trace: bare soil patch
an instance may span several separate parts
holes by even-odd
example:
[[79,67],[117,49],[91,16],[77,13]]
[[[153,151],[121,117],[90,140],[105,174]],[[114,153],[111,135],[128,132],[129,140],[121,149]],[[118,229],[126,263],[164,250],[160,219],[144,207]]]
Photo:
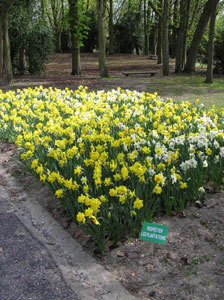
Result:
[[[41,184],[37,178],[32,176],[23,169],[15,159],[17,150],[14,145],[0,143],[0,151],[1,161],[4,161],[3,166],[7,173],[15,177],[21,189],[11,187],[11,200],[14,207],[19,207],[21,201],[25,201],[22,190],[26,191],[26,195],[33,201],[37,201],[56,218],[61,225],[82,245],[84,250],[93,256],[101,264],[132,294],[139,299],[172,300],[224,300],[224,217],[224,192],[223,188],[219,193],[211,193],[206,195],[206,200],[201,205],[186,208],[184,212],[175,214],[169,217],[163,216],[152,221],[169,226],[168,239],[166,245],[154,244],[154,249],[152,253],[152,246],[149,242],[140,241],[138,237],[122,242],[118,248],[109,251],[109,243],[107,253],[103,256],[96,251],[96,246],[92,239],[76,228],[72,222],[70,217],[64,210],[59,201],[53,197],[47,187]],[[0,184],[5,185],[4,178],[0,178]]]
[[[79,85],[87,86],[89,90],[108,90],[114,88],[120,87],[124,89],[134,89],[140,91],[146,90],[150,80],[153,80],[150,75],[144,74],[130,77],[126,77],[122,72],[148,72],[150,71],[159,73],[155,76],[158,77],[162,76],[162,65],[158,65],[155,60],[150,59],[146,56],[126,55],[111,55],[107,57],[107,66],[110,77],[107,79],[102,79],[99,77],[98,64],[98,54],[83,53],[81,54],[82,76],[71,76],[72,58],[71,54],[50,54],[45,73],[39,76],[32,76],[28,75],[20,76],[15,76],[13,82],[10,87],[4,86],[0,87],[5,91],[9,89],[21,89],[27,87],[33,87],[41,85],[45,87],[54,87],[62,89],[67,88],[75,90]],[[173,69],[174,62],[170,61],[172,71]]]

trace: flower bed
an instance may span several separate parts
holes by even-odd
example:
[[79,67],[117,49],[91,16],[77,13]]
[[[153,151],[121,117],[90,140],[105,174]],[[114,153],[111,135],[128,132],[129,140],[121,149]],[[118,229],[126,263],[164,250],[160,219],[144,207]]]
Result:
[[14,92],[0,93],[0,139],[11,140],[21,147],[21,158],[33,173],[37,174],[42,182],[49,185],[57,198],[61,199],[66,210],[72,215],[73,221],[77,223],[97,241],[100,251],[104,252],[105,243],[107,239],[113,240],[116,246],[124,235],[128,237],[137,233],[143,220],[150,221],[155,214],[164,213],[169,214],[173,211],[182,211],[187,203],[203,197],[205,184],[212,181],[218,190],[224,176],[224,109],[219,113],[213,108],[207,112],[198,102],[194,106],[189,102],[175,103],[170,99],[161,99],[159,95],[119,89],[108,92],[88,92],[86,88],[80,87],[77,91],[38,88]]

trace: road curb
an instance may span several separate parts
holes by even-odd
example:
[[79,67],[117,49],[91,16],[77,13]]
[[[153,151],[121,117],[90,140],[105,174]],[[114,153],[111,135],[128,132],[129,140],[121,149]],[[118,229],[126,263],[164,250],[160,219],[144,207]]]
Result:
[[32,232],[33,236],[43,243],[53,257],[61,271],[66,281],[75,291],[81,299],[90,300],[99,299],[106,300],[112,299],[129,300],[137,299],[131,295],[121,286],[119,282],[110,276],[109,272],[105,270],[102,266],[97,263],[95,259],[88,255],[81,247],[58,223],[43,207],[33,201],[32,202],[26,199],[15,213],[22,223]]
[[[67,284],[78,296],[81,300],[117,300],[135,300],[137,298],[129,294],[127,290],[114,278],[92,257],[84,251],[82,247],[73,239],[69,233],[65,231],[61,225],[47,212],[45,208],[38,203],[35,198],[29,199],[29,194],[21,187],[16,179],[7,169],[2,166],[0,174],[2,179],[4,177],[5,184],[1,187],[3,199],[8,202],[9,212],[15,214],[24,227],[30,232],[34,239],[45,247],[55,261]],[[10,189],[16,189],[20,191],[17,196],[17,201],[10,201]],[[21,199],[25,199],[25,201],[21,201]]]

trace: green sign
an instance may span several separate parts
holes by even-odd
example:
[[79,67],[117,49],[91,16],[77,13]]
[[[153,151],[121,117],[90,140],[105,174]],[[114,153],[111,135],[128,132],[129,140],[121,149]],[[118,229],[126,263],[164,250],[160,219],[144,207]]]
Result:
[[164,225],[150,223],[148,222],[144,222],[141,232],[140,236],[140,240],[143,240],[155,243],[164,244],[166,243],[166,240],[168,232],[169,227]]

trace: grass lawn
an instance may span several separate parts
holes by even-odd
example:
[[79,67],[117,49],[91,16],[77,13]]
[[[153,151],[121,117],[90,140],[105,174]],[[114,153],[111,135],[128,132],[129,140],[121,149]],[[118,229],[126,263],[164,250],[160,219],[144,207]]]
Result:
[[158,78],[153,78],[148,87],[148,91],[153,92],[158,92],[159,95],[162,96],[170,97],[176,100],[193,102],[197,99],[200,99],[200,102],[205,104],[207,108],[215,104],[216,107],[219,108],[224,107],[224,78],[215,78],[212,84],[206,84],[204,81],[206,77],[198,76],[172,76],[174,77]]
[[[80,85],[86,86],[91,90],[108,90],[115,89],[119,86],[123,89],[142,91],[146,91],[152,93],[157,92],[162,97],[168,97],[178,101],[188,101],[195,102],[196,99],[200,99],[200,102],[205,104],[206,107],[210,107],[215,104],[218,109],[224,106],[224,77],[215,78],[213,84],[208,84],[204,83],[205,77],[206,66],[196,65],[196,75],[192,76],[182,74],[178,75],[174,74],[175,61],[170,59],[170,76],[166,77],[162,77],[162,65],[158,65],[155,60],[150,60],[147,56],[127,55],[112,55],[107,57],[107,64],[110,77],[108,78],[100,79],[98,68],[98,54],[81,53],[82,76],[71,76],[72,56],[68,53],[64,54],[53,54],[49,56],[49,60],[46,66],[46,72],[38,76],[23,76],[15,78],[11,86],[3,89],[4,90],[38,86],[42,84],[45,88],[50,86],[62,89],[66,87],[74,90]],[[147,72],[154,71],[159,73],[153,77],[149,76],[140,75],[125,77],[122,72]]]

